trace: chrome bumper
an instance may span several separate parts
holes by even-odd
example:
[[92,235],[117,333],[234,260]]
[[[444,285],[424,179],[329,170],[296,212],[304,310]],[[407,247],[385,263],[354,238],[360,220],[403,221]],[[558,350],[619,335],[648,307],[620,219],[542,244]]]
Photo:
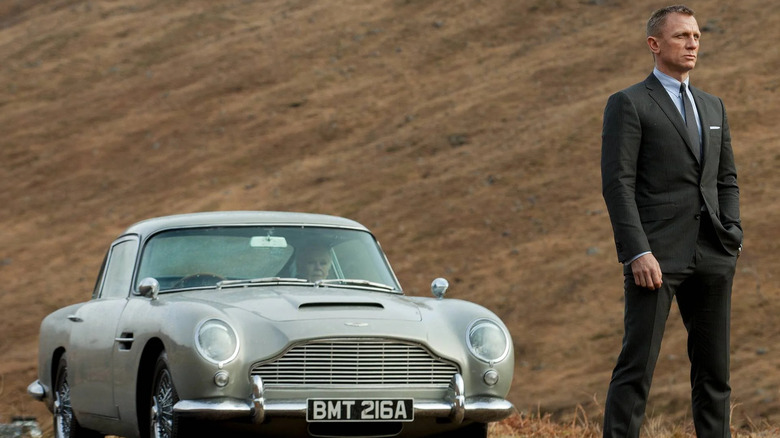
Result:
[[[265,399],[262,379],[257,376],[252,376],[253,393],[251,397],[245,400],[230,398],[222,398],[198,400],[181,400],[175,404],[174,411],[181,416],[210,420],[226,420],[250,417],[254,423],[262,423],[266,418],[279,417],[306,417],[307,400],[275,401]],[[430,417],[447,418],[455,424],[460,424],[465,420],[485,423],[502,420],[515,412],[514,406],[507,400],[495,397],[465,397],[463,378],[457,373],[451,380],[447,398],[441,401],[415,400],[414,405],[415,417]]]
[[46,393],[45,387],[41,384],[39,380],[36,380],[27,386],[27,393],[34,399],[38,401],[43,401],[45,397]]

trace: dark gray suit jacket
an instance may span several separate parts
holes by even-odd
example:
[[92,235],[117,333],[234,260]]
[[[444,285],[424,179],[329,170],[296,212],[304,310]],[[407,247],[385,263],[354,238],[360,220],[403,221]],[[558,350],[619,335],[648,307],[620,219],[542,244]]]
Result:
[[709,214],[725,256],[736,256],[741,248],[742,234],[739,212],[739,191],[727,117],[721,99],[691,87],[701,121],[703,148],[701,163],[697,160],[696,147],[688,137],[682,116],[655,75],[651,74],[646,80],[612,95],[605,108],[602,135],[602,189],[612,224],[619,262],[625,262],[643,252],[652,251],[664,272],[678,272],[686,268],[693,258],[702,214]]

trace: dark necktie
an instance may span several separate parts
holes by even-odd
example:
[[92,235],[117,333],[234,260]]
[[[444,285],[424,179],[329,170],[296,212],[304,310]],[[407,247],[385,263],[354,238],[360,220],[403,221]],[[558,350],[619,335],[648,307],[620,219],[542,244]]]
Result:
[[701,156],[699,133],[692,104],[686,91],[686,84],[682,82],[680,89],[683,99],[687,132],[697,154],[697,158],[700,162]]

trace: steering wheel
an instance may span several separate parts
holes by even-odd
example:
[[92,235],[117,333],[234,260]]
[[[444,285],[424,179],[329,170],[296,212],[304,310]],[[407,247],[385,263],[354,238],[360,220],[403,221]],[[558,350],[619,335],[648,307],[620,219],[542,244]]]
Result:
[[224,277],[210,273],[197,273],[182,277],[171,286],[175,289],[180,288],[200,287],[205,286],[213,286],[226,279]]

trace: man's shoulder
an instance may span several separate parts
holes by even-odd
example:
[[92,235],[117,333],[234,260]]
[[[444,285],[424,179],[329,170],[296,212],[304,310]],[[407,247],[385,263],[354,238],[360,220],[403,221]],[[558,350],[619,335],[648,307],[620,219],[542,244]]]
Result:
[[717,96],[706,92],[697,87],[693,86],[692,85],[691,90],[691,91],[695,97],[715,102],[719,102],[721,99]]
[[623,89],[613,94],[616,95],[622,94],[627,96],[634,97],[640,95],[646,95],[650,89],[651,90],[656,87],[661,87],[660,83],[652,74],[642,81],[634,84]]

